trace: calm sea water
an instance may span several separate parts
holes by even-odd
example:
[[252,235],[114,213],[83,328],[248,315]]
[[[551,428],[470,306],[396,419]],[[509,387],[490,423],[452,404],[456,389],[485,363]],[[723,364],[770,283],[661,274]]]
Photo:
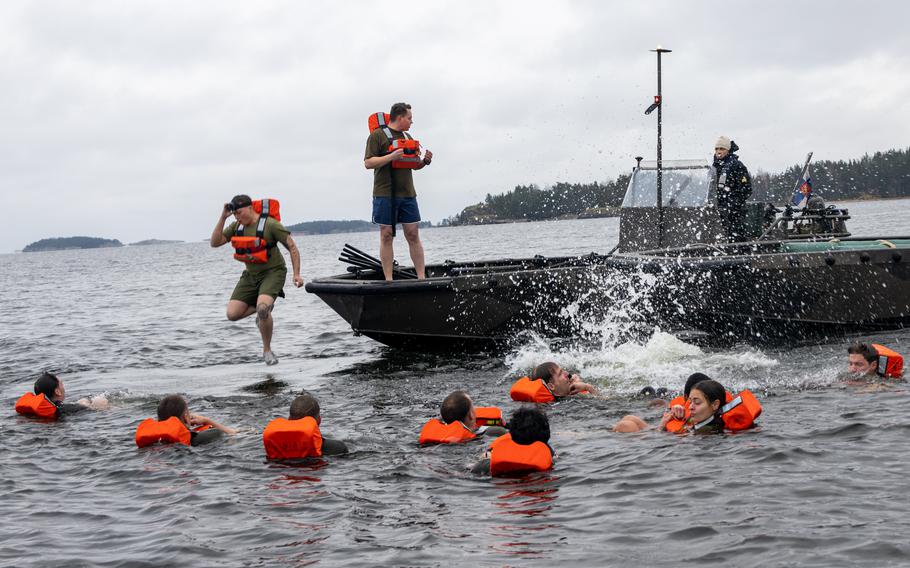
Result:
[[[392,350],[353,334],[345,323],[313,296],[289,287],[275,310],[277,367],[259,363],[260,342],[253,321],[226,322],[223,309],[242,266],[202,242],[180,245],[0,256],[0,391],[7,411],[0,413],[0,564],[12,566],[322,566],[419,565],[535,566],[574,565],[905,566],[910,564],[910,455],[910,394],[905,383],[878,393],[843,385],[844,343],[768,349],[748,345],[710,351],[660,331],[645,342],[554,350],[534,340],[502,356],[420,354]],[[416,443],[418,430],[452,389],[467,389],[479,404],[516,408],[507,395],[510,383],[537,363],[552,358],[601,386],[604,397],[563,401],[548,408],[558,460],[552,472],[507,481],[472,476],[465,470],[483,450],[482,444],[420,449]],[[677,388],[691,372],[703,371],[729,387],[754,389],[765,405],[760,429],[737,435],[694,438],[662,434],[616,435],[609,429],[626,412],[656,420],[656,412],[630,394],[649,384]],[[431,229],[423,233],[428,261],[605,252],[617,242],[618,219]],[[260,432],[303,388],[317,395],[323,407],[323,433],[347,441],[353,453],[294,468],[265,462]],[[193,410],[240,429],[239,436],[210,446],[136,448],[132,438],[139,421],[153,415],[159,398],[171,392],[185,393]],[[17,417],[11,406],[44,369],[60,372],[70,399],[106,392],[112,408],[46,424]],[[300,237],[306,279],[344,271],[336,256],[345,242],[375,252],[378,236],[363,234]],[[850,203],[854,234],[910,235],[910,201]],[[910,332],[892,332],[870,338],[910,354]],[[609,329],[615,322],[586,322]]]

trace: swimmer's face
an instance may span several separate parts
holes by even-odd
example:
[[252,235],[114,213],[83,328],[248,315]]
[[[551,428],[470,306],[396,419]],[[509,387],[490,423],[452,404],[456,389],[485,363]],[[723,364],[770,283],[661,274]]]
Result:
[[720,401],[716,401],[709,403],[707,398],[702,391],[693,388],[690,392],[689,398],[690,406],[690,414],[691,420],[697,423],[706,420],[716,413],[720,405]]
[[877,363],[875,362],[869,363],[862,354],[848,354],[848,369],[850,373],[858,375],[873,374],[877,368]]
[[61,403],[65,398],[65,391],[64,382],[60,379],[54,393],[54,400]]
[[718,159],[723,159],[729,154],[729,150],[725,148],[722,148],[718,147],[716,148],[715,149],[715,157]]
[[551,376],[550,387],[555,396],[565,396],[569,394],[571,390],[571,385],[575,379],[565,370],[558,365]]

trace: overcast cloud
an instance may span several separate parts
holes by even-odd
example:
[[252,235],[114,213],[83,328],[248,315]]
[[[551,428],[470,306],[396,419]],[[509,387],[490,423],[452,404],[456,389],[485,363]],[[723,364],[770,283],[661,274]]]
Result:
[[634,155],[654,156],[655,117],[642,114],[656,90],[654,48],[658,43],[675,50],[663,60],[665,158],[707,157],[719,133],[735,138],[750,170],[777,171],[798,162],[812,149],[817,159],[842,159],[910,144],[909,5],[901,2],[591,2],[411,2],[390,16],[391,4],[374,2],[128,2],[80,2],[3,1],[0,10],[0,188],[8,212],[0,252],[9,252],[44,237],[86,235],[133,241],[149,238],[197,240],[209,235],[222,203],[237,193],[279,198],[287,225],[311,219],[369,219],[372,176],[362,165],[368,115],[399,100],[413,104],[413,134],[437,156],[432,166],[414,175],[423,217],[436,222],[485,197],[524,183],[609,181],[632,166]]

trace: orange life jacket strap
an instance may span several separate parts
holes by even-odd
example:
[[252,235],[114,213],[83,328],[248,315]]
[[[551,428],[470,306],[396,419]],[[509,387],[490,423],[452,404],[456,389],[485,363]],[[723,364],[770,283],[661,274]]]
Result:
[[476,426],[504,426],[505,422],[503,418],[502,411],[497,407],[475,407],[476,421]]

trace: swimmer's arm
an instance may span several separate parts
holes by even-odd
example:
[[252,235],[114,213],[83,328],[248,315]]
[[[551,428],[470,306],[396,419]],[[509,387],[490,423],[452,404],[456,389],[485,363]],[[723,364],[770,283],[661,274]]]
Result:
[[234,435],[238,432],[231,428],[226,427],[207,417],[200,415],[190,415],[190,423],[194,426],[207,425],[217,430],[229,435]]
[[192,432],[191,437],[191,446],[196,446],[209,443],[219,439],[226,434],[222,431],[214,428],[199,432]]
[[76,404],[91,410],[108,410],[110,406],[107,398],[103,395],[97,395],[92,397],[85,397],[76,401]]
[[210,239],[210,245],[214,248],[220,247],[228,242],[227,238],[223,235],[225,220],[232,214],[228,209],[228,204],[225,204],[218,222],[217,222]]
[[504,435],[508,433],[508,429],[504,427],[500,426],[486,426],[482,431],[478,431],[479,434],[483,436],[499,437]]
[[341,441],[323,437],[322,444],[322,455],[338,455],[347,454],[349,451],[347,445]]
[[486,474],[490,473],[490,457],[485,457],[476,463],[471,469],[471,473],[479,475]]
[[302,287],[304,282],[300,274],[301,263],[300,254],[295,242],[289,233],[286,238],[282,243],[289,252],[291,257],[293,276],[293,282],[296,287]]
[[573,382],[570,386],[570,395],[583,394],[586,390],[590,395],[595,395],[599,394],[597,389],[593,385],[579,381]]
[[58,405],[58,416],[62,416],[75,414],[89,409],[89,407],[78,402],[76,403],[64,403]]

